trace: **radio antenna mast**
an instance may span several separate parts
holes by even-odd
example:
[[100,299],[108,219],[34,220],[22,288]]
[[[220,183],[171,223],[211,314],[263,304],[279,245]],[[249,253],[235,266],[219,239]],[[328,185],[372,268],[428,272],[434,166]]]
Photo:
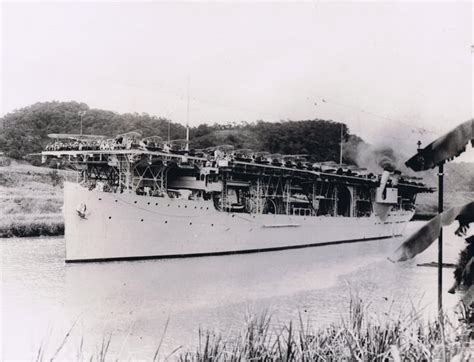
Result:
[[341,122],[341,127],[340,144],[340,157],[339,164],[342,165],[343,146],[343,125]]
[[185,151],[189,151],[189,123],[190,103],[190,79],[188,75],[187,84],[187,107],[186,126],[186,146]]
[[171,117],[168,121],[168,146],[170,143],[170,138],[171,122]]

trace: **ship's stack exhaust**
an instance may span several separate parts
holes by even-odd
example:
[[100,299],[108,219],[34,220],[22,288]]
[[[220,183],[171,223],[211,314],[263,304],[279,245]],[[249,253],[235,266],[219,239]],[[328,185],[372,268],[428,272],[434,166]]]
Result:
[[380,189],[383,190],[384,190],[389,179],[391,173],[388,169],[384,169],[384,170],[381,176],[380,185]]
[[392,177],[392,185],[395,186],[393,187],[398,186],[399,180],[400,182],[401,175],[401,171],[395,170]]

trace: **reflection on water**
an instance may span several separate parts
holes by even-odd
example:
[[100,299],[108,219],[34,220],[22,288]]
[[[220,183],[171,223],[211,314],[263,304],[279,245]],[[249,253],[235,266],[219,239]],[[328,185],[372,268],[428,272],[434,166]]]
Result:
[[[225,334],[239,330],[246,314],[269,310],[275,324],[297,318],[300,313],[314,325],[324,325],[338,320],[346,313],[351,291],[356,292],[364,300],[370,302],[375,313],[385,312],[393,302],[395,310],[410,310],[412,303],[422,308],[426,317],[434,317],[436,308],[436,268],[416,267],[416,263],[436,260],[436,246],[432,248],[412,261],[395,265],[386,259],[401,242],[396,239],[255,254],[180,259],[64,265],[64,240],[60,238],[0,239],[2,262],[1,292],[2,296],[2,336],[3,358],[33,358],[40,345],[46,346],[47,354],[53,354],[68,330],[75,323],[71,336],[62,353],[63,357],[77,354],[82,336],[87,353],[93,353],[104,338],[112,334],[111,355],[123,358],[151,358],[161,338],[167,318],[169,322],[161,350],[165,355],[181,345],[187,348],[197,344],[198,328],[208,328],[221,331]],[[463,240],[453,236],[453,229],[446,231],[445,260],[454,263]],[[445,270],[444,285],[447,290],[452,285],[452,270]],[[458,297],[444,293],[445,306],[454,306]],[[421,223],[411,223],[410,230],[419,227]]]

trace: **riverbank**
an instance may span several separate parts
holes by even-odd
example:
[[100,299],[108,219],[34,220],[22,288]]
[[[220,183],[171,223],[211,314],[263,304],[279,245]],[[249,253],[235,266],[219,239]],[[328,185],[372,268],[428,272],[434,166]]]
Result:
[[48,236],[53,236],[64,235],[64,222],[62,219],[62,214],[50,214],[42,215],[32,214],[34,215],[11,216],[7,216],[0,221],[0,237],[4,238],[15,237],[25,237]]
[[[266,311],[259,315],[247,316],[239,332],[224,336],[221,332],[199,328],[198,334],[198,345],[194,349],[181,345],[166,353],[161,350],[163,340],[167,338],[168,319],[163,327],[162,333],[153,353],[147,360],[173,359],[181,361],[245,361],[249,360],[288,361],[337,360],[364,361],[407,360],[420,361],[443,360],[470,361],[474,356],[474,342],[470,336],[471,330],[464,322],[453,321],[445,317],[444,328],[437,322],[425,322],[420,316],[421,312],[414,309],[406,315],[396,315],[390,309],[382,316],[374,314],[369,305],[357,297],[352,297],[349,304],[348,317],[323,328],[314,328],[308,320],[303,319],[301,312],[297,321],[289,321],[275,324],[270,313]],[[111,335],[103,338],[92,354],[83,350],[83,336],[77,348],[70,346],[76,343],[71,336],[75,323],[58,346],[40,345],[37,354],[37,361],[58,358],[72,359],[67,351],[77,350],[75,361],[87,359],[94,360],[121,359],[122,355],[113,352],[116,341]]]
[[195,351],[181,353],[178,358],[181,361],[257,360],[300,361],[322,360],[339,361],[345,360],[356,361],[382,361],[387,360],[402,361],[444,360],[471,361],[474,356],[474,345],[469,336],[469,329],[467,325],[456,325],[447,320],[443,329],[438,322],[423,322],[416,310],[405,316],[395,316],[387,313],[385,319],[370,314],[369,306],[358,299],[351,299],[348,319],[321,329],[315,329],[301,318],[296,323],[288,322],[279,327],[272,326],[271,318],[267,313],[257,317],[248,318],[241,332],[230,339],[224,339],[220,334],[210,331],[199,331],[199,345]]
[[33,236],[48,236],[64,234],[64,222],[62,214],[63,194],[63,181],[68,178],[75,178],[75,172],[33,166],[25,162],[13,161],[7,166],[0,167],[0,213],[2,217],[0,221],[0,237]]

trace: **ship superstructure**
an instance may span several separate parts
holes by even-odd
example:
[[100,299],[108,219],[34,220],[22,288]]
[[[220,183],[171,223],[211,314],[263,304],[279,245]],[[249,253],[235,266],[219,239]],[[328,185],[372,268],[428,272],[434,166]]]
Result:
[[44,162],[49,158],[57,158],[59,162],[72,164],[81,174],[80,183],[65,183],[64,215],[65,219],[66,261],[91,261],[220,254],[272,250],[384,238],[400,235],[414,214],[416,194],[432,190],[416,180],[410,180],[393,170],[385,170],[380,177],[365,170],[333,163],[309,163],[301,156],[286,157],[247,150],[235,150],[230,146],[217,147],[211,150],[187,150],[187,146],[177,142],[165,143],[157,138],[142,139],[136,134],[126,134],[113,139],[86,139],[82,137],[71,140],[56,140],[43,153]]

